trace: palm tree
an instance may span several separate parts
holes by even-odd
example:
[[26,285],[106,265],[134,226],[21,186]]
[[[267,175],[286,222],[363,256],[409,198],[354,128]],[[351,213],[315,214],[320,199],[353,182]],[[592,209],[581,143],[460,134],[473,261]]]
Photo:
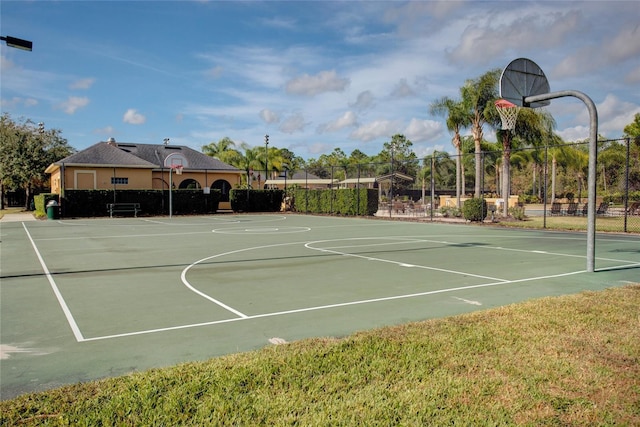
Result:
[[433,102],[430,107],[430,113],[433,115],[446,115],[446,125],[448,130],[453,133],[452,144],[456,150],[456,193],[457,207],[461,208],[461,196],[462,166],[461,158],[462,150],[462,142],[460,133],[462,129],[467,128],[470,124],[470,118],[465,110],[464,105],[461,101],[452,99],[447,96]]
[[[502,142],[503,159],[502,162],[502,196],[505,200],[503,215],[508,216],[508,205],[507,201],[511,192],[510,185],[510,175],[511,152],[513,145],[537,146],[542,141],[546,140],[550,129],[555,125],[553,118],[546,110],[536,110],[528,108],[522,108],[519,113],[513,130],[498,130],[497,133],[498,140]],[[532,161],[535,158],[529,152],[529,157]]]
[[555,202],[557,183],[556,185],[557,177],[557,169],[558,165],[565,166],[566,162],[566,157],[564,141],[557,135],[553,134],[551,137],[551,143],[547,153],[551,156],[551,197],[550,202],[553,203]]
[[576,177],[578,194],[579,201],[581,201],[582,188],[584,188],[584,180],[587,175],[589,155],[588,150],[584,144],[571,144],[566,147],[566,153],[567,167],[573,170]]
[[236,146],[235,142],[228,137],[225,137],[217,142],[212,142],[208,145],[202,146],[202,152],[207,155],[218,159],[226,163],[228,159],[232,157],[237,156],[238,152],[235,148]]
[[[240,146],[244,153],[235,149],[227,160],[229,164],[237,168],[246,172],[247,182],[247,188],[251,188],[253,177],[253,170],[260,170],[265,164],[260,160],[265,156],[261,147],[252,147],[243,142]],[[260,178],[259,180],[259,186],[260,184]]]
[[487,123],[487,119],[491,115],[494,108],[493,101],[497,98],[498,94],[497,88],[501,70],[495,69],[484,74],[478,78],[466,81],[464,85],[460,90],[463,103],[471,125],[471,131],[474,139],[475,157],[475,197],[481,197],[482,166],[481,162],[482,158],[483,125]]

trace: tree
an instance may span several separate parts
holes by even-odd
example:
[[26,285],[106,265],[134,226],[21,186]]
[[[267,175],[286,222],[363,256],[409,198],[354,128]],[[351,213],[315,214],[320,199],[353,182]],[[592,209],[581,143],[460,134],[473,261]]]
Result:
[[579,201],[581,201],[582,188],[585,188],[584,181],[588,174],[588,164],[589,156],[587,143],[576,143],[567,146],[565,151],[567,168],[571,169],[576,178]]
[[624,128],[624,135],[631,138],[640,139],[640,113],[636,113],[634,116],[634,120]]
[[462,88],[460,89],[462,101],[468,116],[474,141],[475,155],[475,197],[481,197],[482,166],[481,162],[482,158],[482,153],[481,146],[483,139],[483,126],[492,113],[490,110],[495,108],[493,104],[498,95],[497,88],[501,70],[496,69],[490,71],[475,79],[467,80]]
[[[508,216],[508,198],[511,192],[510,186],[511,182],[511,174],[510,170],[511,158],[511,152],[513,145],[530,147],[539,145],[541,141],[546,141],[555,123],[550,114],[545,110],[537,110],[529,108],[522,108],[519,113],[513,130],[505,130],[499,129],[496,133],[498,139],[502,144],[502,179],[501,192],[502,196],[505,200],[503,215]],[[529,159],[533,160],[536,158],[533,153],[529,153]],[[495,126],[497,122],[494,118],[491,123]]]
[[[247,188],[252,188],[252,180],[256,178],[253,171],[255,170],[259,171],[264,165],[260,159],[260,155],[261,147],[251,147],[245,143],[241,143],[240,147],[244,152],[238,150],[234,150],[234,153],[227,159],[229,164],[237,168],[246,172],[247,182]],[[261,177],[258,180],[260,186]],[[263,153],[261,157],[265,157]]]
[[235,148],[236,146],[235,142],[227,136],[216,142],[212,142],[208,145],[202,146],[202,152],[208,156],[216,158],[221,161],[227,163],[230,158],[237,156],[238,152]]
[[[419,160],[411,148],[413,143],[400,133],[392,136],[391,141],[383,143],[383,150],[379,153],[378,157],[382,163],[379,165],[379,175],[390,173],[401,173],[413,177],[418,177]],[[395,180],[392,178],[393,187],[391,191],[395,192],[407,187],[407,181]]]
[[76,151],[69,146],[66,139],[61,136],[61,131],[57,129],[45,129],[44,124],[36,125],[32,120],[24,120],[20,123],[14,122],[9,115],[5,113],[0,118],[0,207],[4,208],[5,190],[25,190],[25,209],[29,209],[33,189],[43,189],[48,186],[48,177],[45,172],[46,167]]
[[461,101],[452,99],[447,97],[444,97],[431,103],[430,110],[431,114],[441,116],[446,115],[446,125],[448,130],[453,133],[452,144],[456,150],[456,193],[457,207],[461,208],[461,193],[462,171],[462,163],[461,159],[462,153],[462,142],[460,133],[462,129],[467,128],[470,124],[470,117],[465,110],[464,105]]
[[630,138],[630,144],[631,155],[630,160],[631,164],[631,168],[628,185],[631,190],[637,189],[640,190],[640,113],[636,113],[634,117],[634,121],[626,126],[625,125],[624,132],[626,137]]

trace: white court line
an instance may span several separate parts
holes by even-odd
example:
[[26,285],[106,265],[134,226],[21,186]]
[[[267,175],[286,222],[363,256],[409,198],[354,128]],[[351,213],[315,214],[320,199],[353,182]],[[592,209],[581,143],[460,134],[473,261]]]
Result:
[[578,274],[587,273],[586,269],[567,273],[506,281],[493,282],[489,283],[444,289],[408,294],[377,298],[340,303],[275,312],[261,314],[243,317],[191,324],[125,333],[89,338],[87,338],[83,341],[94,341],[127,337],[143,335],[154,333],[171,331],[206,326],[211,326],[220,324],[264,318],[281,316],[300,313],[367,304],[381,302],[403,299],[413,298],[431,295],[493,286],[508,285],[516,283],[554,278]]
[[23,223],[23,227],[41,265],[46,277],[49,282],[54,293],[59,303],[72,330],[77,342],[83,342],[85,340],[70,310],[61,294],[36,245],[25,224]]
[[[332,250],[324,248],[316,248],[309,245],[320,243],[350,240],[363,240],[368,238],[347,239],[336,239],[315,241],[306,243],[305,247],[316,251],[332,253],[334,254],[380,262],[395,264],[404,267],[410,266],[411,267],[460,275],[505,282],[505,284],[509,280],[465,272],[420,265],[410,264],[402,262],[367,256]],[[419,241],[408,239],[401,242],[402,243],[410,242],[411,243]],[[424,240],[424,242],[439,243],[447,243],[445,242],[437,242]],[[397,244],[396,242],[390,243],[390,245]],[[378,238],[369,238],[372,239],[380,239]]]
[[[56,285],[38,251],[33,240],[25,226],[26,231],[61,306],[76,337],[79,342],[101,340],[140,335],[228,323],[238,321],[272,317],[335,308],[417,297],[442,293],[460,291],[470,289],[511,284],[579,274],[587,271],[583,270],[553,275],[513,280],[498,279],[484,276],[469,275],[493,280],[489,283],[401,295],[348,302],[268,313],[249,316],[215,299],[192,287],[186,279],[186,273],[191,267],[208,260],[222,256],[245,251],[299,244],[311,244],[307,242],[294,242],[261,246],[250,248],[245,248],[215,255],[197,261],[183,270],[181,277],[184,284],[190,289],[199,295],[237,315],[235,318],[139,331],[88,338],[83,337]],[[456,243],[422,239],[405,236],[397,236],[396,238],[405,239],[404,243],[419,241],[437,243],[456,244]],[[206,232],[180,233],[165,233],[152,235],[156,236],[194,234],[205,234],[211,231]],[[411,266],[425,268],[457,274],[467,274],[462,272],[456,271],[416,266]],[[516,249],[508,249],[496,247],[484,246],[481,248],[488,248],[528,252],[535,252]],[[139,235],[140,236],[107,236],[102,238],[146,237],[151,235]],[[558,255],[584,258],[584,256],[557,254]],[[325,249],[309,248],[310,249],[331,252]],[[389,236],[376,238],[383,239],[394,238]],[[610,269],[625,268],[624,266],[608,268]],[[408,266],[404,263],[395,263],[401,266]],[[639,265],[634,263],[627,265],[633,267]],[[354,255],[338,252],[339,255]],[[380,259],[379,261],[386,262],[391,261]],[[42,240],[58,240],[56,239],[38,239]],[[317,228],[328,228],[326,227],[313,227]],[[619,261],[628,263],[630,261]]]

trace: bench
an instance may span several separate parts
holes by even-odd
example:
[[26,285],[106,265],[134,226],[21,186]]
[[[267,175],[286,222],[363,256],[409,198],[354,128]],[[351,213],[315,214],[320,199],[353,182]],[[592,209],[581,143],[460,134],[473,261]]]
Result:
[[562,210],[562,206],[561,203],[555,202],[553,202],[552,205],[550,212],[550,215],[561,215],[563,214]]
[[134,216],[137,217],[137,214],[140,210],[140,203],[110,203],[106,205],[109,212],[111,218],[114,213],[134,213]]

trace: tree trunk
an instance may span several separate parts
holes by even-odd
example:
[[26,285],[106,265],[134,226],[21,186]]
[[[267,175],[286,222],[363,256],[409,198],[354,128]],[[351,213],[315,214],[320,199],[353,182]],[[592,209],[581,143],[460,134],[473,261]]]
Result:
[[475,150],[475,160],[476,164],[475,169],[475,186],[474,197],[479,198],[481,197],[481,185],[483,168],[482,167],[482,155],[479,143]]
[[475,153],[475,191],[474,193],[476,198],[480,198],[482,189],[481,190],[482,174],[483,174],[482,159],[481,145],[483,134],[481,125],[475,124],[472,127],[472,134],[474,139]]
[[457,147],[456,166],[456,193],[457,207],[460,208],[461,206],[461,185],[463,177],[461,173],[462,169],[461,152],[460,147]]
[[556,175],[557,161],[554,155],[552,158],[552,167],[551,188],[551,203],[555,203],[556,179]]

